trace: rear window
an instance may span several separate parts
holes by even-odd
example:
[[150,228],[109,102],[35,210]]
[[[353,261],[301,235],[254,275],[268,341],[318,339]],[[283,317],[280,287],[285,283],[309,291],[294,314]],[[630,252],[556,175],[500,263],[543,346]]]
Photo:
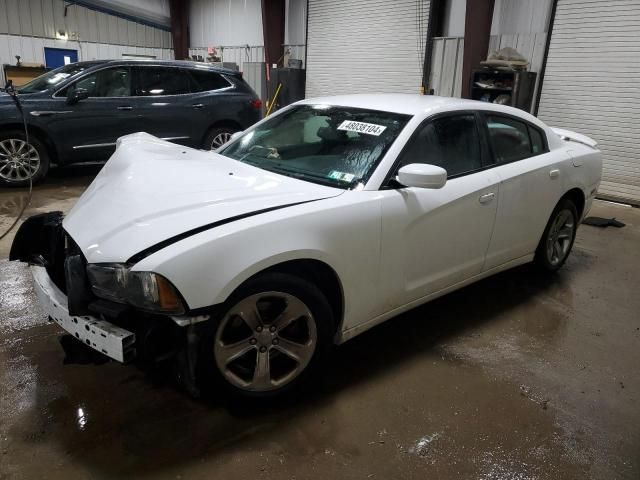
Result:
[[187,74],[183,69],[177,68],[149,67],[138,67],[138,84],[136,90],[136,96],[150,96],[173,95],[187,94],[191,92],[190,82]]
[[533,127],[529,126],[529,132],[531,140],[533,154],[536,155],[545,152],[546,148],[544,140],[541,132],[537,129]]
[[525,123],[507,117],[487,115],[487,124],[492,145],[498,163],[504,163],[522,159],[531,156],[532,152],[528,129]]
[[189,73],[194,81],[194,85],[193,89],[195,92],[212,91],[230,87],[231,83],[219,73],[215,72],[200,70],[190,70]]

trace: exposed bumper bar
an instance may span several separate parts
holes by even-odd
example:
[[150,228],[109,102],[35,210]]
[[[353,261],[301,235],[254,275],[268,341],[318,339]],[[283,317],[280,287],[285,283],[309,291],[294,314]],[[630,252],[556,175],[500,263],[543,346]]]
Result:
[[93,349],[104,354],[113,359],[123,363],[132,360],[135,356],[135,334],[105,321],[89,316],[69,316],[67,298],[53,282],[44,267],[38,266],[31,266],[35,289],[42,307],[49,317],[69,333]]

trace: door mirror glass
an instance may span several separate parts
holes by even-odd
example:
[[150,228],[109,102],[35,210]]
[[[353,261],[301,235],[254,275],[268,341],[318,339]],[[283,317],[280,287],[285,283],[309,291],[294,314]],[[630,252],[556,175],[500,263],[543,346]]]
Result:
[[89,91],[83,88],[70,88],[67,93],[67,98],[66,102],[69,106],[77,103],[81,100],[89,98]]
[[412,187],[434,189],[440,189],[446,184],[447,178],[447,172],[444,168],[434,165],[418,163],[414,163],[406,165],[399,169],[397,178],[398,182],[405,186]]

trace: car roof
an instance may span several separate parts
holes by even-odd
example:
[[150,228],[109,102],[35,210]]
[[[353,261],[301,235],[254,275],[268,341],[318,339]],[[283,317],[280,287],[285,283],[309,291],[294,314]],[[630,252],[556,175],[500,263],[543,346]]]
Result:
[[172,66],[193,69],[213,71],[233,75],[240,75],[239,71],[224,68],[209,64],[205,62],[199,62],[183,60],[167,60],[153,59],[111,59],[76,62],[80,65],[85,65],[89,68],[93,67],[111,65],[143,65],[166,66]]
[[540,126],[545,126],[539,120],[525,111],[508,106],[473,100],[449,97],[443,97],[431,95],[411,94],[354,94],[350,95],[330,96],[305,99],[298,104],[323,104],[376,110],[411,115],[427,116],[448,111],[465,110],[478,110],[493,111],[519,117]]

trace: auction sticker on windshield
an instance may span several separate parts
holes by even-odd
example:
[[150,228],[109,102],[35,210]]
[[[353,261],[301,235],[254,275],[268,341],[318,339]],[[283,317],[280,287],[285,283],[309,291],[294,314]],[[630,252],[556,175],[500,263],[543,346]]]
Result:
[[351,182],[355,177],[355,175],[353,174],[332,170],[329,175],[329,179],[330,178],[347,182]]
[[379,136],[387,128],[384,126],[369,123],[346,120],[338,127],[338,130],[349,131],[353,132],[366,134],[370,135]]

